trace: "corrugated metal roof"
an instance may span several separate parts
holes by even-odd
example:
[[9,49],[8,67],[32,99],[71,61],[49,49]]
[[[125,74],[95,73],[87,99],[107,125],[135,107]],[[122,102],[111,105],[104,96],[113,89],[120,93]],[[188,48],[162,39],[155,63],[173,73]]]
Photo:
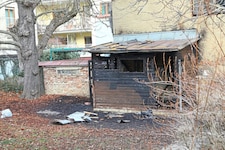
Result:
[[91,60],[91,57],[81,57],[76,59],[70,60],[65,60],[49,61],[39,62],[39,66],[51,67],[60,66],[88,66],[88,61]]
[[139,52],[167,52],[178,51],[198,41],[199,39],[200,38],[195,38],[193,39],[184,39],[168,40],[150,41],[140,41],[134,40],[123,42],[112,42],[99,45],[91,47],[89,49],[85,49],[88,51],[92,53],[120,53]]

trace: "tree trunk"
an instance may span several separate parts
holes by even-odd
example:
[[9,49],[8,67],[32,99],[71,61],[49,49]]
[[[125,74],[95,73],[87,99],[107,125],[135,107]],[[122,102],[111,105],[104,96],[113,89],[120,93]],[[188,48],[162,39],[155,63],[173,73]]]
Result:
[[[53,11],[54,17],[46,28],[46,30],[41,39],[37,48],[35,41],[35,22],[38,17],[35,17],[34,10],[38,4],[40,4],[41,0],[14,0],[17,2],[18,8],[19,17],[17,25],[13,28],[11,32],[15,33],[19,38],[20,48],[20,52],[18,52],[18,58],[20,61],[20,67],[23,67],[24,77],[24,85],[23,92],[20,98],[31,99],[35,99],[41,96],[44,92],[44,85],[43,81],[42,70],[39,70],[38,64],[39,54],[38,50],[42,51],[46,46],[49,39],[52,35],[56,28],[76,16],[81,9],[80,1],[74,0],[67,4],[64,11]],[[92,6],[90,1],[86,2],[91,6]]]
[[21,53],[24,70],[24,83],[23,92],[21,96],[21,98],[30,99],[35,99],[41,96],[41,84],[44,84],[40,82],[40,74],[38,64],[38,52],[35,41],[35,17],[33,12],[34,8],[31,3],[19,2],[18,3],[18,9],[19,17],[17,26],[18,28],[18,32],[17,34],[22,47],[21,49]]

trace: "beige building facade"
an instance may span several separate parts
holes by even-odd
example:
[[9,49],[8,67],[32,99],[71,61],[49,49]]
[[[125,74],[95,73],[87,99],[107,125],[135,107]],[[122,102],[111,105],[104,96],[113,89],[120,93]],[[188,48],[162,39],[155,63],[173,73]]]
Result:
[[201,39],[198,46],[202,60],[212,63],[220,61],[220,65],[223,65],[225,53],[224,40],[225,42],[225,31],[224,33],[225,25],[224,23],[225,19],[225,15],[223,10],[225,10],[224,4],[211,0],[208,2],[204,1],[190,0],[178,0],[174,1],[168,0],[163,1],[153,0],[149,1],[145,0],[138,1],[134,0],[122,1],[124,0],[115,0],[112,2],[113,16],[113,31],[115,35],[140,33],[153,32],[170,31],[177,30],[196,29],[199,34]]

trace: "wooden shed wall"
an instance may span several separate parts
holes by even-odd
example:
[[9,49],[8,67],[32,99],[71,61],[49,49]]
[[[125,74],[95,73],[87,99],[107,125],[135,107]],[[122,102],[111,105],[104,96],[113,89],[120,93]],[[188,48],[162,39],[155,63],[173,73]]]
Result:
[[144,81],[148,81],[148,79],[145,73],[123,73],[116,69],[114,70],[107,70],[97,69],[93,71],[94,79],[94,107],[97,108],[113,108],[118,109],[123,108],[140,109],[146,107],[146,104],[152,104],[152,106],[155,106],[155,101],[149,98],[149,91],[150,91],[149,87],[144,84],[140,83],[138,83],[135,79],[141,80]]
[[[153,80],[158,81],[158,77],[156,74],[156,69],[164,72],[169,71],[168,69],[172,69],[172,77],[178,70],[178,59],[181,59],[183,63],[183,61],[185,56],[188,56],[194,52],[190,46],[188,46],[182,50],[173,52],[160,52],[138,53],[132,53],[112,54],[109,56],[105,56],[101,57],[101,54],[96,53],[92,53],[92,60],[91,75],[92,81],[93,101],[93,105],[95,109],[118,109],[129,110],[131,109],[140,110],[147,107],[148,108],[157,107],[158,105],[156,101],[150,97],[151,88],[146,85],[137,81],[145,81],[149,82],[148,76],[151,76]],[[123,62],[129,62],[129,60],[138,60],[134,63],[126,64],[129,68],[130,66],[140,62],[139,60],[143,60],[143,71],[137,70],[137,72],[127,71],[123,69],[124,65]],[[168,62],[170,62],[171,68],[164,69]],[[137,68],[141,66],[138,63]],[[188,66],[191,63],[187,63]],[[162,80],[163,78],[159,78]]]
[[[115,109],[132,110],[130,109],[139,110],[148,107],[156,107],[156,102],[150,96],[149,91],[150,93],[150,88],[146,85],[137,81],[137,80],[142,81],[149,81],[147,76],[146,61],[147,55],[133,55],[135,54],[129,55],[121,55],[113,55],[109,58],[93,57],[92,62],[93,60],[93,68],[92,72],[93,80],[93,102],[94,108],[99,109],[103,108],[104,109]],[[143,60],[143,72],[130,72],[122,71],[120,65],[121,67],[120,60],[128,59]],[[100,62],[109,62],[108,67],[110,68],[104,67],[104,63]],[[116,66],[114,66],[115,60],[117,61]]]

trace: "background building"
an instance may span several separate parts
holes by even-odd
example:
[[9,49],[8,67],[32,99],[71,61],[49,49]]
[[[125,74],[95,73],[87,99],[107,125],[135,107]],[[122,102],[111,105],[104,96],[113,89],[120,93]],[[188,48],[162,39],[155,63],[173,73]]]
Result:
[[92,28],[92,44],[93,46],[113,41],[112,28],[112,9],[111,0],[94,0],[95,4],[95,7],[93,7],[93,13],[95,17],[92,17],[92,23],[93,21]]
[[[16,69],[18,64],[17,57],[17,52],[14,50],[12,50],[16,48],[14,46],[6,44],[0,44],[0,79],[5,79],[8,77],[14,76],[13,75],[16,71],[17,73]],[[16,22],[16,20],[18,17],[18,13],[17,4],[13,3],[12,3],[0,9],[0,14],[1,30],[8,31],[8,28],[12,27]],[[12,37],[2,33],[0,35],[0,41],[11,41],[13,40]],[[1,2],[1,3],[5,3],[8,1],[6,0],[2,1]]]
[[225,22],[224,11],[224,1],[212,1],[212,0],[205,2],[197,0],[183,0],[159,2],[158,0],[145,1],[141,1],[136,3],[133,1],[128,1],[118,0],[112,2],[113,16],[113,32],[115,35],[139,33],[154,32],[170,31],[177,30],[196,29],[199,34],[201,34],[201,39],[199,43],[199,49],[201,53],[201,57],[206,61],[214,62],[223,59],[225,50],[224,45],[225,36],[224,31],[225,27],[224,20]]
[[[83,48],[107,42],[112,41],[112,32],[110,24],[111,1],[103,1],[95,0],[92,8],[87,7],[86,1],[81,1],[80,5],[83,10],[75,17],[68,22],[58,27],[49,41],[46,49],[50,49],[57,52],[65,50],[70,51],[75,51],[79,50],[79,52]],[[41,4],[36,8],[36,13],[39,14],[47,10],[52,9],[52,10],[56,7],[60,7],[64,5],[66,0],[43,0]],[[52,14],[48,14],[39,18],[37,22],[37,30],[38,38],[42,36],[43,33],[51,18],[54,17]],[[90,57],[90,53],[80,52],[81,57]]]

